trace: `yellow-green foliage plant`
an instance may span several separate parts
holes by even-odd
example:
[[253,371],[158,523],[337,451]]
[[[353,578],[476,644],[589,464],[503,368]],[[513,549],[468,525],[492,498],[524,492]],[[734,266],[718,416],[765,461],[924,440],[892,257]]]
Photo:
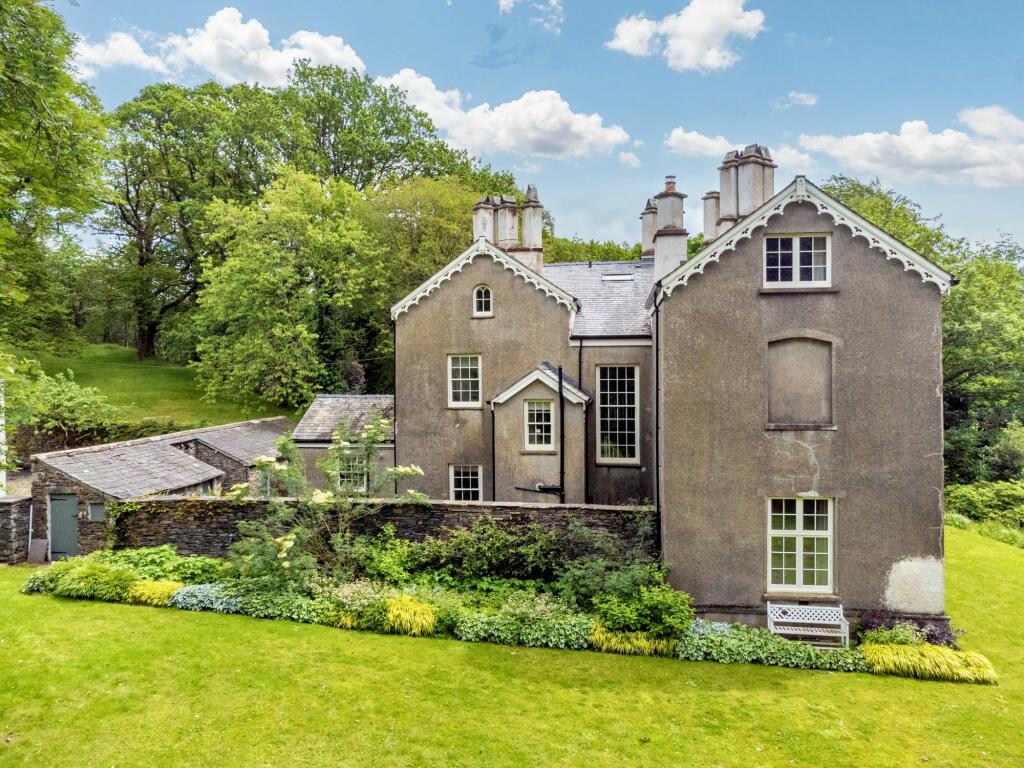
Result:
[[385,602],[387,612],[386,627],[389,632],[414,636],[430,636],[435,632],[436,616],[433,606],[415,599],[408,595],[400,595],[395,597],[388,598]]
[[171,597],[185,585],[181,582],[166,580],[140,580],[134,584],[128,595],[128,602],[136,604],[158,607],[166,607]]
[[669,657],[673,655],[678,641],[674,639],[658,639],[650,637],[648,633],[640,631],[628,632],[617,632],[607,629],[600,621],[596,621],[588,638],[589,645],[596,650],[603,652],[629,655],[652,656],[665,656]]
[[859,647],[874,673],[935,680],[971,683],[997,684],[997,674],[991,662],[980,653],[956,651],[947,647],[929,644],[913,645],[887,645],[866,643]]
[[324,625],[342,629],[356,629],[358,626],[359,618],[357,612],[340,609],[330,609],[322,613],[317,623]]

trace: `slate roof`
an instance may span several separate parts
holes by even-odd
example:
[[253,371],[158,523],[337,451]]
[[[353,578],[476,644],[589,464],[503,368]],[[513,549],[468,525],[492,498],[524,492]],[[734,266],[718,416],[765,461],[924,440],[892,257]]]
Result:
[[336,426],[344,422],[353,436],[357,436],[375,414],[391,420],[391,432],[388,440],[394,443],[394,396],[383,394],[351,395],[340,394],[319,394],[315,399],[292,433],[295,442],[331,442]]
[[[577,299],[580,305],[571,331],[572,337],[622,337],[651,336],[650,318],[645,304],[654,284],[654,261],[649,259],[640,261],[551,263],[544,265],[544,276],[551,282]],[[633,279],[620,279],[627,276]]]
[[70,452],[43,460],[48,464],[61,471],[102,492],[121,499],[144,495],[185,489],[222,476],[224,472],[204,463],[166,442],[112,447],[108,450],[79,453]]
[[277,456],[275,444],[278,439],[291,431],[291,422],[282,417],[278,419],[254,421],[230,425],[198,435],[194,438],[212,448],[249,466],[260,456]]
[[[520,392],[524,388],[535,381],[541,381],[557,393],[558,386],[558,371],[557,366],[545,361],[489,400],[493,404],[501,404]],[[584,403],[592,398],[588,389],[580,384],[563,369],[563,392],[566,398],[572,401]]]
[[283,416],[188,430],[156,436],[95,446],[37,454],[34,458],[104,493],[119,498],[163,493],[185,489],[222,476],[224,472],[193,457],[177,446],[194,441],[201,442],[249,466],[257,456],[277,456],[275,441],[291,430],[291,421]]

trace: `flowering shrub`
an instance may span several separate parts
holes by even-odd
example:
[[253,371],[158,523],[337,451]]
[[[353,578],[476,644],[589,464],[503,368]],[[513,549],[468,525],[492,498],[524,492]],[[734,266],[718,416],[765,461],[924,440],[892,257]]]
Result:
[[239,613],[239,602],[237,598],[225,594],[224,587],[219,584],[198,584],[184,586],[175,592],[168,602],[168,606],[182,610],[199,611],[209,611],[227,614]]
[[454,634],[459,639],[476,642],[485,641],[509,645],[578,649],[586,648],[594,620],[592,616],[575,612],[564,604],[546,595],[535,595],[528,593],[516,593],[508,598],[496,613],[483,611],[467,611],[458,619]]

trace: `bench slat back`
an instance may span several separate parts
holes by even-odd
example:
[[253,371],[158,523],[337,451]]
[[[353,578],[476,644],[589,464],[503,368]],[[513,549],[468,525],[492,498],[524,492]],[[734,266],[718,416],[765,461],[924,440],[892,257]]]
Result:
[[770,604],[769,609],[770,618],[775,622],[799,624],[841,624],[844,618],[841,606],[804,605]]

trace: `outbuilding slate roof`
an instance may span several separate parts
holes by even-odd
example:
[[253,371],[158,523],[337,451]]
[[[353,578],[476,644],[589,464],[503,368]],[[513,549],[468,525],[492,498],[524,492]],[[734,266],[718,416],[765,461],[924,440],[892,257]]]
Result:
[[122,499],[137,496],[185,489],[222,476],[224,472],[206,464],[165,442],[112,447],[108,450],[83,453],[69,453],[46,459],[47,464],[106,494]]
[[250,467],[258,456],[277,456],[276,440],[291,430],[291,421],[283,416],[187,430],[156,436],[81,448],[37,454],[33,458],[93,488],[116,498],[125,498],[182,490],[222,476],[223,471],[201,461],[178,447],[194,441],[202,443]]
[[544,265],[544,275],[553,283],[577,299],[580,307],[576,314],[571,333],[573,337],[642,337],[651,335],[650,315],[644,304],[654,285],[653,259],[639,261],[550,263]]
[[376,415],[392,420],[389,442],[394,442],[394,396],[383,394],[352,395],[348,394],[319,394],[315,399],[292,433],[295,442],[330,442],[337,426],[344,423],[353,436],[359,435],[366,424]]

